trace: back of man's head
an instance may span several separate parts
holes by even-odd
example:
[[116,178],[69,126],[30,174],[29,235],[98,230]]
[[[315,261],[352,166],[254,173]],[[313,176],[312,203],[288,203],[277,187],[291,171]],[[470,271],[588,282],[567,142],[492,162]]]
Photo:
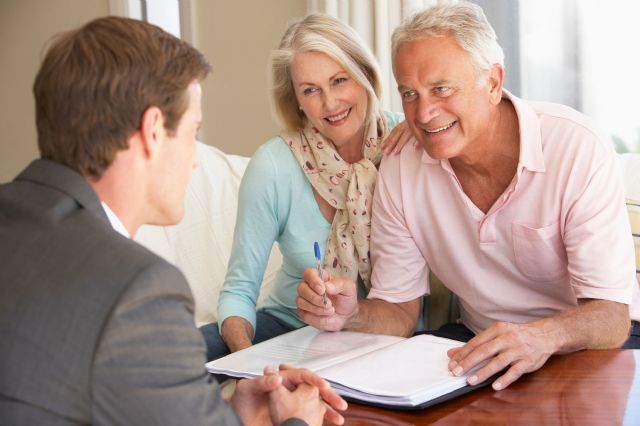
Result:
[[210,65],[201,53],[185,42],[148,23],[120,17],[107,17],[97,19],[76,30],[61,34],[51,41],[33,87],[36,106],[36,120],[41,157],[64,164],[86,176],[98,179],[113,160],[117,151],[127,148],[127,139],[139,129],[144,110],[155,105],[163,112],[167,132],[174,132],[187,106],[186,89],[193,80],[202,80],[210,71]]

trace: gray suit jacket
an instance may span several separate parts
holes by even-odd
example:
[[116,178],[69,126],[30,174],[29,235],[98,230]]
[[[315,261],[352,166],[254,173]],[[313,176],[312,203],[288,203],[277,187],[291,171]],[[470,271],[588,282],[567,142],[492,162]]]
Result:
[[205,373],[205,348],[202,335],[194,326],[192,295],[183,275],[174,267],[136,243],[119,235],[112,229],[96,195],[84,179],[71,169],[52,161],[36,160],[13,181],[0,187],[0,425],[79,424],[106,424],[133,425],[240,424],[238,418],[221,399],[217,385]]

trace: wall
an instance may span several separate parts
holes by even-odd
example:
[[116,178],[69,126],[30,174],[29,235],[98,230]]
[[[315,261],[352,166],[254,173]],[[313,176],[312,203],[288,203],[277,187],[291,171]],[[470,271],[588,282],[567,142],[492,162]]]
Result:
[[[226,1],[193,0],[195,33],[195,44],[209,59],[215,71],[203,83],[203,99],[204,121],[200,135],[203,142],[217,147],[229,153],[250,156],[256,148],[278,132],[279,127],[272,114],[268,94],[268,60],[270,50],[276,47],[289,20],[306,14],[306,0],[280,0],[272,2],[249,0],[245,2]],[[10,180],[38,155],[33,100],[31,89],[39,64],[43,44],[55,33],[76,27],[92,19],[109,13],[109,0],[0,0],[0,156],[0,183]]]
[[34,103],[31,89],[39,64],[43,44],[55,33],[76,27],[96,17],[108,14],[109,8],[109,0],[54,0],[50,1],[32,0],[0,0],[0,90],[0,182],[11,180],[18,173],[33,159],[38,156],[35,122]]
[[228,153],[250,156],[259,146],[277,133],[279,128],[271,110],[268,92],[268,60],[270,51],[277,46],[288,22],[293,18],[304,16],[306,12],[306,1],[301,0],[253,1],[219,1],[199,0],[194,2],[196,45],[212,63],[213,72],[203,84],[203,109],[204,119],[200,135],[203,142],[217,147]]

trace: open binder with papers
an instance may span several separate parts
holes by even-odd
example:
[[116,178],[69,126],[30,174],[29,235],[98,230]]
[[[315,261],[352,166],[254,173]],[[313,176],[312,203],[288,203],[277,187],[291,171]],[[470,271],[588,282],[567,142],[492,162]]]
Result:
[[466,377],[456,377],[449,372],[447,350],[463,343],[457,341],[429,335],[420,335],[409,338],[361,333],[348,331],[334,332],[323,332],[311,327],[304,327],[261,343],[206,364],[207,370],[212,373],[238,377],[254,377],[262,374],[264,366],[285,363],[296,367],[309,369],[329,381],[334,389],[345,398],[362,403],[397,409],[417,409],[427,407],[470,391],[488,383],[471,386],[466,383]]

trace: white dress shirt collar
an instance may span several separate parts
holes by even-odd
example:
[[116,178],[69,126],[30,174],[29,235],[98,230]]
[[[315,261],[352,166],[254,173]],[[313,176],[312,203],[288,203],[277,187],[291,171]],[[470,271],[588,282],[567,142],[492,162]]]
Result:
[[102,206],[113,228],[119,233],[127,238],[131,238],[131,237],[126,228],[117,216],[109,207],[106,203],[101,201]]

